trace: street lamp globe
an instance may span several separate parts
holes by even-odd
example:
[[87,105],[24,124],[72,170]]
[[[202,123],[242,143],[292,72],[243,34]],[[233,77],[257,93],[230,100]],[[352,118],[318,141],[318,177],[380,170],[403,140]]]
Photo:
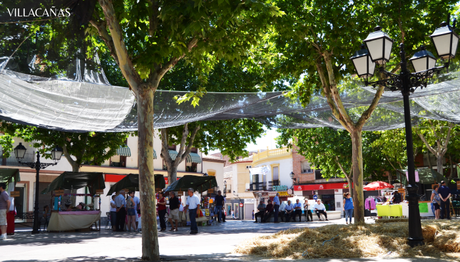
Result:
[[15,147],[14,152],[16,156],[16,157],[18,160],[22,160],[24,157],[27,149],[21,144],[23,143],[19,143],[19,145]]
[[380,64],[384,64],[389,61],[390,58],[393,41],[389,36],[389,35],[382,31],[380,26],[376,26],[374,33],[372,31],[364,41],[366,46],[369,51],[370,56],[373,62]]
[[59,161],[61,159],[63,152],[62,148],[58,146],[57,146],[51,151],[52,159],[55,161]]
[[352,61],[357,73],[359,77],[366,78],[373,76],[375,68],[375,64],[372,60],[367,49],[366,49],[364,43],[362,46],[361,44],[361,49],[356,52],[351,58]]
[[440,27],[435,30],[431,36],[430,36],[435,47],[438,55],[441,59],[446,60],[455,57],[456,50],[458,45],[459,37],[449,25],[448,23],[444,22],[440,24]]
[[426,50],[424,46],[421,46],[421,50],[415,53],[412,58],[409,59],[411,62],[414,68],[415,72],[421,72],[435,67],[436,59],[432,53]]

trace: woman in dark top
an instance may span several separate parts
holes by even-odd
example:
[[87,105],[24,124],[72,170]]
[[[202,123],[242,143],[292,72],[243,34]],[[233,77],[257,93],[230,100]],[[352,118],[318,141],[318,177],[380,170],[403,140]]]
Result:
[[165,231],[166,229],[165,217],[166,211],[166,202],[162,191],[159,194],[157,205],[160,222],[161,231]]

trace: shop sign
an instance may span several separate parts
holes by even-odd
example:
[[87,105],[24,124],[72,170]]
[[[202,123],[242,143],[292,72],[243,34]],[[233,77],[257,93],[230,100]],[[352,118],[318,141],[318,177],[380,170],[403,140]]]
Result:
[[178,195],[183,195],[183,191],[178,191]]
[[97,189],[96,192],[96,194],[103,194],[104,192],[104,190],[102,189]]
[[318,184],[302,185],[294,186],[295,190],[299,191],[303,191],[322,190],[326,190],[341,189],[348,188],[348,183],[329,183],[325,184]]
[[287,192],[285,191],[281,191],[279,192],[278,192],[280,197],[288,197],[291,195]]
[[210,193],[214,193],[214,189],[212,188],[211,188],[207,190],[207,193],[212,194]]
[[165,183],[166,184],[168,184],[168,177],[164,177]]
[[20,195],[20,191],[11,191],[10,193],[10,197],[19,197]]
[[318,198],[319,197],[315,194],[313,197],[314,200],[316,201]]
[[457,183],[457,189],[460,190],[460,181],[455,182]]
[[273,191],[284,191],[288,190],[288,187],[285,185],[282,185],[278,186],[274,186],[272,187]]
[[287,191],[290,196],[292,193],[292,189],[288,189],[288,191]]
[[64,190],[55,190],[54,193],[57,197],[58,196],[64,195]]
[[240,203],[239,206],[242,207],[245,205],[242,203]]

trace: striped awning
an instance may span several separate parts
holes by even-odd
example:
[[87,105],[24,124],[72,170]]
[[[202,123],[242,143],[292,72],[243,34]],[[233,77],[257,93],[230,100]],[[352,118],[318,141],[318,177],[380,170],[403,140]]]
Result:
[[127,146],[124,147],[120,146],[117,150],[116,155],[122,156],[131,157],[131,152],[129,147]]
[[154,149],[153,152],[153,159],[157,159],[156,151]]
[[190,153],[187,157],[187,162],[190,163],[201,163],[202,161],[201,157],[196,153]]

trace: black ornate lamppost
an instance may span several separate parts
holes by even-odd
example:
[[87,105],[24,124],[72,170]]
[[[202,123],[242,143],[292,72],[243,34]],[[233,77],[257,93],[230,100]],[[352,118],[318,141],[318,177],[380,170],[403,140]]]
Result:
[[[455,56],[458,43],[459,37],[454,31],[455,27],[455,20],[452,28],[449,24],[449,18],[447,22],[443,22],[434,32],[431,36],[432,41],[440,58],[444,61],[444,65],[439,67],[435,67],[436,59],[433,55],[423,47],[410,59],[416,72],[411,74],[408,68],[403,44],[400,44],[401,69],[399,74],[394,74],[384,70],[384,65],[390,58],[393,41],[386,33],[382,32],[380,27],[376,27],[374,32],[370,33],[368,37],[364,40],[367,50],[363,45],[359,51],[351,58],[355,67],[358,76],[365,78],[365,84],[373,86],[384,86],[392,91],[401,91],[403,96],[406,137],[407,147],[408,169],[409,183],[407,187],[408,192],[406,197],[409,201],[409,234],[408,243],[411,247],[423,244],[423,237],[421,227],[419,206],[418,203],[418,187],[415,182],[415,173],[410,108],[409,95],[419,88],[427,87],[427,82],[435,73],[439,73],[443,69],[448,69],[450,59]],[[375,63],[380,64],[379,72],[383,73],[386,79],[373,82],[369,82],[368,78],[374,75]]]
[[19,145],[15,147],[14,152],[18,161],[21,165],[28,166],[36,170],[36,181],[35,198],[34,217],[34,221],[32,234],[38,234],[40,226],[39,211],[39,170],[47,168],[45,167],[56,165],[60,159],[64,151],[59,147],[56,146],[51,152],[52,158],[55,162],[53,163],[40,163],[40,154],[38,150],[36,155],[37,159],[36,162],[21,162],[25,155],[27,149],[20,142]]

